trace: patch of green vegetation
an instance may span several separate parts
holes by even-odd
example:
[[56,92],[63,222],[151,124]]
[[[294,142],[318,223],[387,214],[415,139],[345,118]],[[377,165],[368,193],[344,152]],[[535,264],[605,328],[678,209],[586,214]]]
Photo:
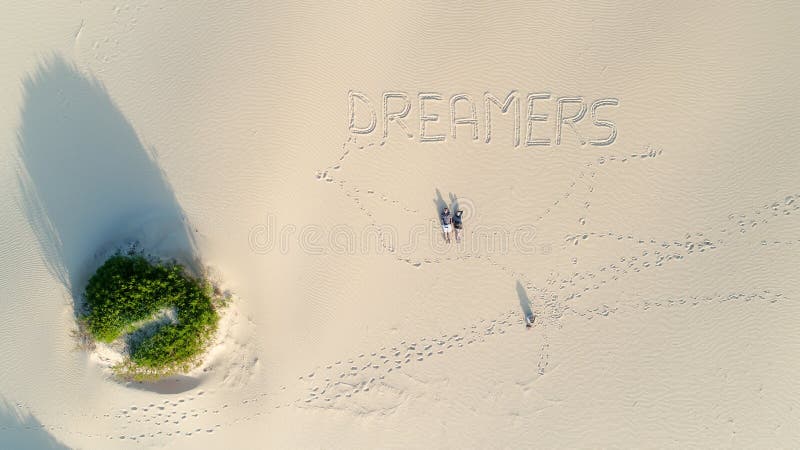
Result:
[[[129,352],[125,361],[116,368],[120,376],[136,379],[152,379],[187,370],[196,365],[217,327],[219,316],[217,309],[221,303],[216,299],[210,283],[190,277],[181,265],[152,261],[138,254],[116,254],[107,260],[90,279],[85,292],[86,312],[82,319],[88,333],[96,340],[109,343],[123,336],[127,337]],[[155,329],[145,333],[138,329],[142,324],[164,315],[164,310],[173,310],[175,320],[157,323]]]

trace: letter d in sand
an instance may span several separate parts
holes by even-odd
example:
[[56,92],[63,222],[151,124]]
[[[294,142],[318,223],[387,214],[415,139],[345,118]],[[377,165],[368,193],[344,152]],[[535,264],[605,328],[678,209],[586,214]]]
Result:
[[[368,134],[374,131],[377,123],[376,114],[371,102],[365,94],[355,91],[349,91],[348,94],[349,116],[349,124],[348,129],[351,134]],[[356,113],[355,108],[356,104],[356,100],[358,100],[363,104],[369,108],[370,116],[370,124],[363,128],[357,127],[355,117]]]

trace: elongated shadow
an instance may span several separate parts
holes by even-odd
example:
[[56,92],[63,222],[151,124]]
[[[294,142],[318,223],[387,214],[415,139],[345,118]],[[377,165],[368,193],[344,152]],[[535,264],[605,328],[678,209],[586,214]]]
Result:
[[447,202],[444,200],[440,190],[437,187],[435,190],[435,196],[433,200],[436,210],[436,217],[438,218],[442,211],[444,207],[448,206]]
[[189,391],[199,386],[203,380],[201,377],[192,377],[180,375],[175,375],[152,382],[137,382],[133,381],[126,384],[129,388],[153,392],[160,394],[171,395],[177,394]]
[[453,213],[454,213],[460,209],[460,207],[457,195],[454,193],[449,193],[450,204],[450,208]]
[[57,441],[34,416],[24,413],[21,408],[16,407],[0,396],[0,448],[25,450],[66,449],[70,448]]
[[444,207],[448,207],[451,211],[453,213],[459,209],[459,203],[457,195],[453,193],[449,193],[448,196],[449,202],[445,200],[439,188],[435,188],[435,196],[433,200],[436,210],[436,217],[438,218],[442,211]]
[[526,291],[522,285],[520,281],[517,281],[516,288],[518,295],[521,308],[525,317],[533,317],[533,313],[531,307],[531,302],[528,296]]
[[145,148],[132,126],[112,100],[104,86],[90,75],[85,75],[59,56],[52,56],[23,81],[24,96],[18,140],[20,167],[21,204],[42,247],[50,269],[72,293],[78,314],[83,290],[91,274],[113,248],[137,241],[145,251],[171,256],[195,270],[196,247],[182,210],[169,184],[156,162],[152,151]]

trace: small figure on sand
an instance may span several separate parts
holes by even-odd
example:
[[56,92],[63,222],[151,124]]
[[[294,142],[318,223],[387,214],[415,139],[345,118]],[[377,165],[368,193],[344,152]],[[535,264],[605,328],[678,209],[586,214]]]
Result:
[[453,220],[454,227],[455,231],[455,236],[457,243],[461,243],[461,237],[463,228],[463,224],[462,220],[463,210],[458,210],[455,214]]
[[452,221],[453,223],[452,215],[448,207],[444,207],[444,208],[441,214],[441,221],[444,237],[447,243],[451,243],[450,235],[452,231]]
[[526,313],[525,318],[526,328],[531,328],[534,322],[535,318],[534,314],[531,312],[527,314]]

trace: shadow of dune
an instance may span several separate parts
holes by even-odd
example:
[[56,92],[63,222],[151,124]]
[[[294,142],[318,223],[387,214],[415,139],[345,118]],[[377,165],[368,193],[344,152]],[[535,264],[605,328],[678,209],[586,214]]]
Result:
[[71,291],[78,313],[83,289],[91,274],[112,250],[136,242],[147,252],[174,258],[196,271],[196,246],[181,207],[151,152],[144,147],[132,126],[114,103],[103,85],[93,77],[84,75],[60,56],[52,56],[23,81],[24,95],[18,139],[20,170],[21,205],[42,247],[50,271]]
[[171,395],[187,392],[199,386],[203,380],[199,377],[192,377],[180,375],[174,375],[157,381],[151,382],[138,382],[134,381],[126,383],[126,387],[160,394]]
[[34,416],[28,414],[24,414],[21,410],[0,397],[0,448],[5,449],[26,450],[65,449],[69,448],[56,440]]

